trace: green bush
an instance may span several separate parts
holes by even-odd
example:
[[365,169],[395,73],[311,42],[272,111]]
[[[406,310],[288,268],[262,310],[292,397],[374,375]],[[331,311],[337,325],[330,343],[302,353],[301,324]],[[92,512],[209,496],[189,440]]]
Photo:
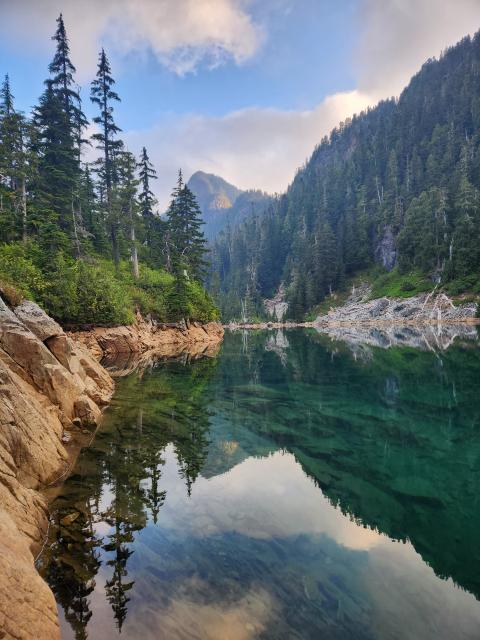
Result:
[[400,287],[401,291],[406,292],[414,291],[416,289],[415,284],[414,284],[409,280],[405,280],[401,283]]
[[81,324],[112,325],[128,324],[134,321],[134,315],[132,307],[132,301],[126,288],[116,279],[112,267],[106,268],[105,264],[100,265],[96,264],[90,265],[80,260],[77,264],[77,310],[74,321]]
[[412,271],[406,274],[402,274],[396,269],[378,276],[373,283],[371,298],[374,299],[382,297],[410,297],[422,292],[431,291],[434,286],[427,276],[419,271]]
[[7,245],[0,245],[0,278],[4,283],[14,287],[25,297],[32,299],[42,295],[46,287],[45,279],[41,271],[35,265],[32,260],[28,255],[28,247],[19,243],[14,243]]
[[211,297],[205,289],[196,281],[189,282],[188,291],[191,302],[191,315],[192,319],[202,322],[206,322],[218,320],[220,315]]
[[141,264],[139,280],[134,280],[129,261],[122,261],[117,270],[110,260],[89,258],[76,260],[59,252],[50,260],[48,270],[42,270],[37,248],[33,245],[15,243],[8,245],[0,245],[0,292],[17,303],[24,297],[35,300],[51,315],[61,323],[69,325],[84,325],[89,324],[109,326],[133,323],[137,309],[144,316],[148,314],[160,321],[169,321],[189,318],[205,322],[218,319],[219,313],[210,297],[200,284],[185,278],[180,282],[172,275],[160,269],[155,270]]
[[453,295],[459,295],[465,292],[471,291],[474,293],[480,293],[480,274],[470,274],[470,275],[460,278],[455,279],[447,283],[444,288],[448,294]]

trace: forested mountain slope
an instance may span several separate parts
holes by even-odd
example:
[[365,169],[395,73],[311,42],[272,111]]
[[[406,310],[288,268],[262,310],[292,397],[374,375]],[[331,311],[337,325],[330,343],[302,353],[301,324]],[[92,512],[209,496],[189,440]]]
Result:
[[207,240],[213,240],[217,234],[228,226],[234,227],[251,215],[261,215],[267,206],[272,201],[272,197],[259,190],[251,190],[243,191],[218,176],[201,171],[197,171],[191,177],[187,185],[196,197],[202,213],[202,218],[205,223],[203,230]]
[[423,278],[424,285],[433,288],[435,284],[457,293],[464,290],[480,293],[480,32],[473,38],[467,37],[436,60],[427,61],[398,99],[390,99],[340,125],[321,141],[308,162],[297,174],[287,192],[275,201],[264,215],[249,218],[242,225],[218,235],[213,251],[213,269],[210,286],[220,302],[226,317],[239,317],[242,303],[252,316],[262,308],[262,299],[271,296],[283,282],[286,286],[290,317],[300,318],[332,291],[342,287],[351,275],[377,266],[377,273],[394,269],[405,290],[415,289],[415,283]]

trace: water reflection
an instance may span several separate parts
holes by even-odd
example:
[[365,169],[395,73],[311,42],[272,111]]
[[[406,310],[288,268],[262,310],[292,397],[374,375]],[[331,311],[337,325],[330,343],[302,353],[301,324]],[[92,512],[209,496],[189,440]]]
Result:
[[63,612],[64,637],[114,639],[120,630],[125,638],[276,638],[476,638],[480,618],[480,555],[476,539],[480,518],[476,508],[480,467],[480,402],[477,391],[480,368],[480,355],[475,343],[460,343],[441,354],[409,348],[371,349],[371,358],[354,360],[350,345],[302,330],[282,334],[228,335],[219,359],[152,363],[119,381],[117,396],[93,445],[82,453],[74,473],[55,498],[52,543],[41,566]]

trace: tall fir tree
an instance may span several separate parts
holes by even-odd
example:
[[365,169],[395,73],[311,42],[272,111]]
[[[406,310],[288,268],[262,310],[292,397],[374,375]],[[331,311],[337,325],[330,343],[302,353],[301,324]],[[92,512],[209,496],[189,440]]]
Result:
[[72,214],[72,195],[78,175],[78,169],[73,140],[66,122],[66,115],[61,97],[55,92],[50,81],[47,81],[45,90],[35,110],[33,120],[36,131],[34,142],[34,151],[38,156],[38,174],[36,178],[34,218],[32,222],[44,245],[45,254],[44,259],[50,258],[60,249],[69,250],[74,233],[75,223]]
[[141,189],[139,194],[140,212],[146,223],[154,214],[154,208],[157,203],[153,192],[150,187],[150,180],[157,180],[157,174],[154,167],[149,158],[145,147],[143,147],[138,165],[139,173],[139,177]]
[[203,223],[200,210],[195,196],[185,183],[180,169],[176,187],[172,195],[172,200],[167,213],[168,217],[168,229],[171,252],[171,260],[174,271],[185,270],[187,276],[200,281],[205,274],[206,264],[205,256],[207,252],[205,239],[201,227]]
[[81,132],[88,124],[86,117],[81,108],[81,100],[79,91],[75,88],[74,75],[76,69],[70,58],[70,50],[69,43],[62,14],[57,19],[57,30],[52,38],[56,43],[56,49],[54,57],[49,66],[49,71],[51,75],[51,84],[53,91],[60,96],[66,116],[66,123],[70,128],[71,134],[77,141],[79,145],[79,133],[81,141]]
[[11,90],[9,76],[6,75],[0,91],[0,196],[1,200],[0,209],[0,238],[6,241],[12,241],[21,236],[25,241],[27,237],[27,142],[29,127],[23,114],[14,109],[14,97]]
[[115,82],[111,74],[111,67],[103,48],[100,53],[96,77],[91,86],[91,101],[100,109],[100,115],[93,118],[94,123],[100,127],[100,131],[91,137],[97,142],[97,148],[102,151],[103,157],[100,168],[100,174],[105,186],[105,199],[107,223],[109,227],[113,258],[116,265],[120,263],[120,249],[119,242],[120,222],[118,215],[113,206],[113,196],[112,191],[116,182],[115,157],[121,149],[123,145],[122,141],[118,139],[117,135],[121,130],[116,124],[113,117],[113,103],[121,100],[118,95],[113,89]]
[[137,228],[139,223],[137,193],[139,181],[136,177],[136,160],[132,153],[125,151],[119,155],[117,162],[118,166],[118,189],[116,190],[119,201],[120,213],[121,217],[125,222],[127,227],[130,251],[130,257],[132,264],[133,275],[135,279],[139,279],[139,266],[137,242]]

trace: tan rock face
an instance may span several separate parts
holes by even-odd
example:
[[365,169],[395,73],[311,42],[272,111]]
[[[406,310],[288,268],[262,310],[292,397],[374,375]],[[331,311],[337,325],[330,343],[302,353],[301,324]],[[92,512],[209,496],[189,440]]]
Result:
[[95,424],[101,415],[100,407],[106,404],[113,392],[113,382],[109,375],[84,348],[74,343],[36,304],[24,303],[12,311],[0,300],[0,639],[53,640],[60,637],[54,596],[35,570],[33,554],[39,549],[47,531],[47,504],[38,489],[62,476],[68,470],[69,456],[62,442],[65,428],[72,426],[72,420],[79,418],[85,426]]
[[[87,332],[77,332],[71,335],[76,341],[84,345],[93,356],[98,359],[106,357],[110,360],[133,353],[143,353],[149,351],[153,351],[160,355],[170,355],[173,345],[180,348],[187,348],[195,345],[196,351],[203,346],[219,344],[223,337],[224,331],[221,323],[211,322],[206,324],[190,323],[190,328],[152,323],[139,318],[137,323],[129,327],[97,328]],[[178,353],[179,349],[175,347],[174,352]]]
[[63,330],[57,322],[51,318],[36,304],[30,301],[26,300],[15,308],[15,314],[24,325],[42,341],[54,336],[59,336],[63,334]]

